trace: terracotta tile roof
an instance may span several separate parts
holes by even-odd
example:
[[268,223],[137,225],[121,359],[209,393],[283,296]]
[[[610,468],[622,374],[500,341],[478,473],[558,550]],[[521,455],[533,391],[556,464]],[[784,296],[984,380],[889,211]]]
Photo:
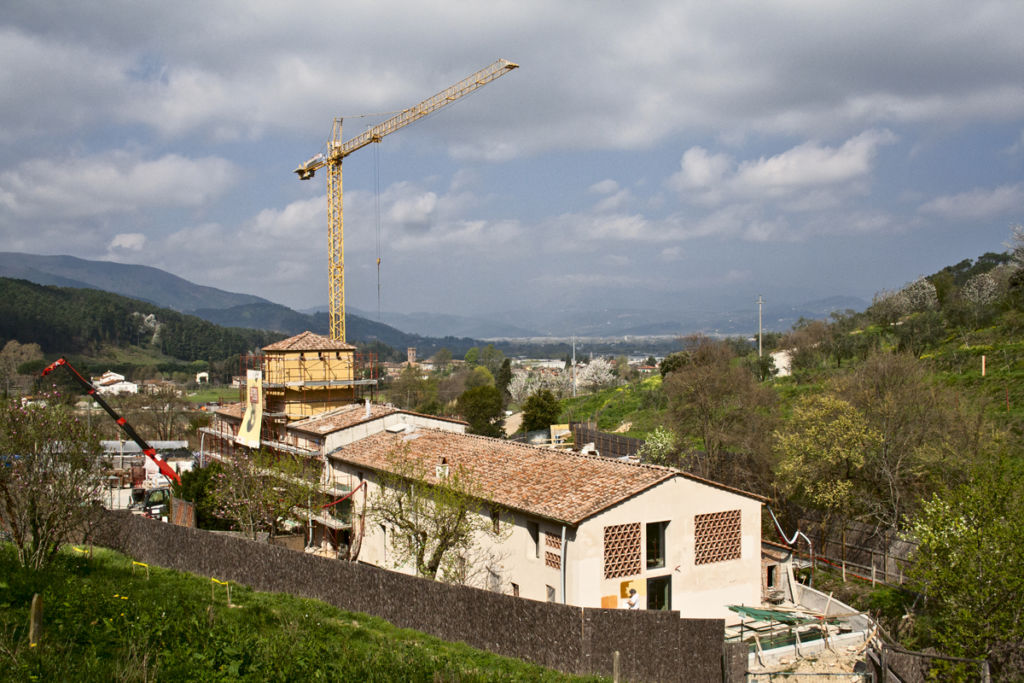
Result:
[[470,477],[480,485],[483,494],[501,506],[575,526],[587,518],[678,474],[675,470],[656,466],[631,464],[594,456],[588,456],[481,437],[421,428],[409,434],[393,434],[384,432],[362,439],[331,454],[331,458],[357,466],[388,472],[390,454],[408,445],[409,456],[420,460],[427,468],[427,482],[435,481],[434,468],[444,456],[451,467],[464,466]]
[[468,424],[461,420],[430,415],[423,415],[411,411],[399,409],[391,405],[381,404],[371,404],[371,412],[369,417],[366,416],[366,410],[364,402],[341,407],[322,414],[291,423],[287,428],[322,435],[345,429],[359,424],[377,419],[396,413],[420,416],[433,420],[437,420],[457,424]]
[[289,424],[288,428],[321,435],[337,431],[368,421],[380,418],[400,411],[391,405],[377,404],[371,404],[370,416],[367,418],[365,404],[354,403],[324,413]]
[[215,410],[215,414],[242,419],[244,416],[246,405],[244,402],[238,402],[219,407]]
[[263,351],[320,351],[353,350],[357,347],[339,341],[333,340],[328,337],[306,331],[297,335],[263,347]]

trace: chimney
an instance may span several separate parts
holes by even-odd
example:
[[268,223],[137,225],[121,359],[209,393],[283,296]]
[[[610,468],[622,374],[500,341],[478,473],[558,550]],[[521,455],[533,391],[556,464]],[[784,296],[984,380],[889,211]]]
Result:
[[446,457],[441,456],[439,462],[436,466],[435,471],[435,475],[437,479],[443,479],[448,477],[449,472],[449,468]]

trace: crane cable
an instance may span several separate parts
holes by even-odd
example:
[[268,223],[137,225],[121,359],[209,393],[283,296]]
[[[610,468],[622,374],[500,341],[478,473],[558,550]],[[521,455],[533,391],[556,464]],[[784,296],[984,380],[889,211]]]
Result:
[[375,228],[376,242],[377,294],[378,322],[382,324],[381,269],[381,221],[380,198],[380,164],[379,145],[374,146],[375,157],[374,172],[375,194]]

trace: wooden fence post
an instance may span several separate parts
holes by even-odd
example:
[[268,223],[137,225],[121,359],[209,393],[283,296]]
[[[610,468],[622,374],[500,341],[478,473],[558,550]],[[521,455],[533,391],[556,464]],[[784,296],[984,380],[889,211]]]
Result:
[[32,598],[30,610],[29,641],[30,647],[36,647],[41,636],[43,611],[43,599],[41,594],[35,593]]

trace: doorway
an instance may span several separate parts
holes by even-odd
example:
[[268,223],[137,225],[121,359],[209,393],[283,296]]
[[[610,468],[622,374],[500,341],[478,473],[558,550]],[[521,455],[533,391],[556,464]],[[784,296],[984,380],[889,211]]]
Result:
[[671,610],[671,575],[666,575],[647,579],[647,610]]

